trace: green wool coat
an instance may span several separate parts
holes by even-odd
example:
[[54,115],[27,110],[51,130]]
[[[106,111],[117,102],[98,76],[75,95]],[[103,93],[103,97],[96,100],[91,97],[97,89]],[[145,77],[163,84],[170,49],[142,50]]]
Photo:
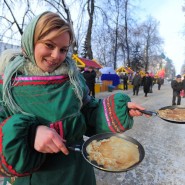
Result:
[[[83,92],[83,106],[81,109],[79,100],[75,94],[74,89],[67,76],[46,76],[42,77],[36,76],[25,76],[17,75],[11,89],[12,96],[21,109],[31,115],[19,114],[12,114],[10,110],[1,102],[0,123],[0,172],[2,176],[6,176],[4,185],[8,182],[15,185],[95,185],[96,183],[93,168],[83,157],[81,153],[72,151],[67,156],[60,152],[56,154],[45,154],[34,150],[33,146],[36,128],[39,125],[45,125],[49,127],[58,123],[62,124],[62,133],[58,131],[65,140],[69,143],[82,143],[84,134],[90,136],[94,134],[106,132],[121,132],[132,127],[133,123],[133,118],[128,115],[128,111],[126,105],[130,100],[128,96],[121,93],[109,96],[103,100],[94,99],[88,95],[87,89],[84,78],[81,75],[81,84]],[[3,80],[1,77],[0,82],[0,97],[2,101],[2,88]]]

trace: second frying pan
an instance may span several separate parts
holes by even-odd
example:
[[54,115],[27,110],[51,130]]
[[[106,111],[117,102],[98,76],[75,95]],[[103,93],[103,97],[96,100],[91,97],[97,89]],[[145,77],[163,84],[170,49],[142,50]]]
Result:
[[161,108],[157,111],[142,110],[138,110],[141,112],[145,114],[153,116],[157,116],[166,121],[169,122],[177,124],[185,124],[185,120],[178,120],[172,119],[168,117],[164,117],[159,114],[160,109],[161,110],[165,110],[169,109],[170,110],[177,109],[181,109],[185,110],[185,107],[177,105],[178,106],[166,106]]

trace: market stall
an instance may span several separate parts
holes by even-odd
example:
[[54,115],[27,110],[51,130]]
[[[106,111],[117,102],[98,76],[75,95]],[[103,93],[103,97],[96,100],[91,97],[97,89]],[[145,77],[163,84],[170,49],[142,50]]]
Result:
[[[93,67],[98,75],[99,72],[99,68],[100,69],[103,67],[94,59],[92,59],[92,60],[80,57],[76,54],[73,54],[72,58],[76,63],[77,67],[82,71],[85,71],[83,70],[87,67]],[[101,82],[98,81],[95,85],[95,93],[97,93],[101,91]]]
[[[134,71],[129,67],[125,67],[123,66],[119,68],[116,70],[116,73],[120,76],[122,74],[123,74],[127,73],[128,77],[128,89],[129,89],[133,88],[131,83],[134,73]],[[123,85],[122,81],[121,81],[118,87],[119,89],[123,89]]]
[[105,67],[101,69],[100,70],[101,74],[102,72],[101,78],[102,84],[101,88],[101,92],[110,90],[111,89],[117,88],[117,87],[120,83],[120,79],[118,75],[117,75],[115,70],[111,67]]

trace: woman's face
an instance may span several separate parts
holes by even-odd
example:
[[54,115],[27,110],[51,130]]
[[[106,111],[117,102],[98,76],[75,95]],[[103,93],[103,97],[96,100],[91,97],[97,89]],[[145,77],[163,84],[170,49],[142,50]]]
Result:
[[60,35],[56,37],[55,37],[57,30],[53,31],[43,38],[42,41],[40,41],[35,44],[34,53],[35,60],[38,67],[44,72],[52,72],[61,65],[61,64],[65,59],[69,48],[70,42],[70,37],[68,32],[65,32]]

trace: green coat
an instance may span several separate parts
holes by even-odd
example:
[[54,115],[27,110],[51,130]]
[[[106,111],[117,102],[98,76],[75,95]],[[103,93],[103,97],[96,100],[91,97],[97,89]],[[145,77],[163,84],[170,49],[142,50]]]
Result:
[[[38,152],[33,148],[33,144],[35,136],[36,127],[39,125],[45,125],[49,126],[58,122],[62,123],[63,131],[62,135],[66,139],[68,143],[83,143],[83,135],[89,135],[105,132],[121,132],[132,127],[133,123],[133,118],[128,115],[128,111],[126,105],[131,99],[126,95],[121,93],[113,95],[102,100],[95,99],[87,95],[88,93],[84,78],[81,76],[81,84],[83,91],[83,107],[80,109],[80,103],[75,94],[74,89],[67,76],[55,76],[33,77],[18,76],[11,90],[12,96],[20,108],[31,115],[17,114],[13,115],[7,107],[1,103],[2,109],[0,113],[0,140],[1,138],[0,147],[0,173],[4,176],[16,176],[14,185],[96,185],[93,167],[88,163],[87,163],[80,152],[75,152],[71,151],[67,156],[60,152],[56,154],[46,154]],[[1,77],[0,82],[0,97],[2,101],[2,85],[3,81]],[[5,182],[7,179],[10,183],[15,178],[5,178]]]

